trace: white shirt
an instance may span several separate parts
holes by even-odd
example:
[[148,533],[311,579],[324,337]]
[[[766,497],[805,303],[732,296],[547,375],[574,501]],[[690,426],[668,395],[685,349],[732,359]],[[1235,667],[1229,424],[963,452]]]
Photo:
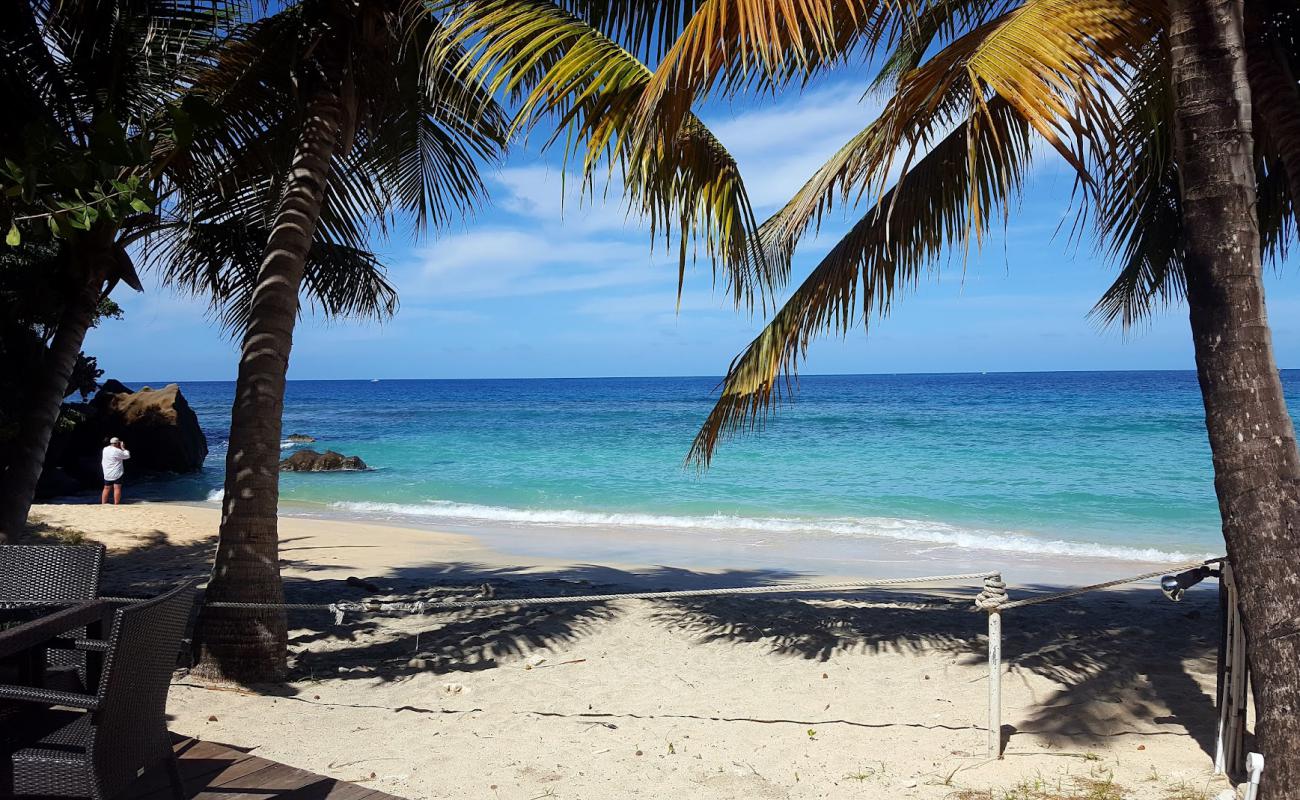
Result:
[[105,482],[116,482],[122,479],[124,472],[123,462],[130,458],[130,452],[109,444],[103,449],[101,464]]

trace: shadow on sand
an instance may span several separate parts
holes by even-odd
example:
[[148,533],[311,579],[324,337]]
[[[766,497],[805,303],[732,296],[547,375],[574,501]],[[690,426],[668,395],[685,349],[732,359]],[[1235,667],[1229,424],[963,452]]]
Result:
[[[1176,605],[1148,586],[1015,610],[1004,615],[1005,682],[1036,675],[1050,679],[1055,687],[1017,727],[1004,726],[1004,736],[1025,733],[1082,743],[1169,724],[1184,728],[1207,753],[1212,752],[1216,714],[1203,685],[1212,685],[1219,612],[1214,583],[1208,583]],[[784,657],[824,661],[836,655],[940,651],[967,665],[986,660],[985,617],[970,606],[979,586],[934,591],[881,591],[859,594],[722,597],[658,602],[649,620],[695,641],[756,647]],[[351,615],[339,626],[328,612],[294,611],[290,616],[293,678],[397,680],[418,672],[444,673],[489,670],[541,648],[561,649],[626,612],[618,603],[541,605],[454,611],[425,616]],[[464,592],[428,596],[473,596],[477,586],[490,583],[497,598],[599,594],[627,590],[764,586],[804,577],[781,570],[696,571],[667,567],[628,571],[597,565],[579,565],[549,570],[505,568],[466,563],[396,567],[381,576],[355,576],[379,589],[376,593],[342,580],[310,578],[316,567],[308,549],[287,538],[282,543],[282,565],[296,572],[284,580],[289,602],[318,603],[386,595],[417,596],[429,587],[458,588]],[[177,579],[206,576],[214,543],[176,547],[160,532],[139,548],[110,556],[105,578],[108,590],[146,594]],[[121,586],[114,575],[151,575],[148,585]],[[259,691],[293,697],[293,687],[260,687]],[[1178,727],[1170,727],[1164,735],[1182,735]],[[1012,593],[1047,589],[1032,586]]]

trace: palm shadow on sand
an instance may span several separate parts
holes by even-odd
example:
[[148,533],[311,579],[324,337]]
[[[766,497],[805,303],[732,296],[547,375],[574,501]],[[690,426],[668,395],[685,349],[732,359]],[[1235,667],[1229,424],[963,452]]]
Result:
[[[1004,620],[1004,682],[1032,674],[1053,680],[1056,689],[1013,726],[1004,726],[1004,735],[1035,734],[1050,741],[1085,743],[1140,731],[1145,735],[1190,735],[1211,754],[1217,713],[1202,685],[1211,684],[1220,612],[1212,581],[1174,605],[1148,586],[1009,611]],[[751,647],[784,657],[824,661],[835,655],[939,651],[971,665],[986,660],[985,615],[970,611],[977,585],[941,593],[901,590],[857,594],[739,596],[658,601],[652,623],[696,641]],[[540,649],[561,650],[623,613],[617,603],[557,604],[451,611],[420,617],[374,614],[350,615],[338,626],[329,612],[295,611],[290,616],[294,680],[321,678],[399,680],[418,672],[451,673],[490,670]],[[473,596],[478,585],[491,584],[498,598],[600,594],[632,589],[764,586],[801,579],[801,574],[778,570],[737,570],[714,573],[666,567],[629,571],[594,564],[529,571],[470,563],[398,566],[381,576],[357,576],[379,588],[378,595],[413,595],[430,587],[461,588],[465,593],[427,596]],[[175,580],[208,574],[213,542],[176,547],[160,531],[134,550],[109,556],[105,590],[148,594]],[[298,573],[284,579],[289,602],[316,603],[361,599],[374,593],[339,579],[311,579],[311,556],[288,539],[282,542],[282,564]],[[114,575],[153,575],[147,586],[114,584]],[[297,691],[291,686],[264,690],[290,697]],[[861,607],[864,600],[887,605]]]

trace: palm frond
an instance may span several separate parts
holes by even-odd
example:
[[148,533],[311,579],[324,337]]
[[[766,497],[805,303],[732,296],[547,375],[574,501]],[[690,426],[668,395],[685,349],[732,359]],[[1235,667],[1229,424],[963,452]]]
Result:
[[895,87],[901,78],[921,65],[927,53],[938,44],[945,42],[961,32],[983,24],[991,19],[1005,14],[1022,0],[935,0],[916,13],[913,19],[903,22],[895,41],[891,42],[890,50],[870,88],[874,90]]
[[901,23],[915,18],[924,0],[806,0],[796,3],[771,3],[760,0],[704,0],[657,67],[636,112],[634,124],[640,138],[671,137],[681,127],[695,102],[713,90],[728,94],[755,85],[774,89],[797,79],[806,79],[819,69],[841,63],[856,47],[869,48],[895,35]]
[[[221,219],[171,226],[150,239],[149,264],[160,270],[166,284],[183,292],[205,298],[223,327],[233,336],[241,335],[247,325],[262,256],[270,230],[236,219]],[[305,266],[303,289],[309,303],[329,318],[353,317],[381,320],[393,316],[397,307],[397,294],[379,260],[370,251],[333,242],[322,236],[313,243]]]
[[1092,315],[1105,325],[1120,321],[1126,329],[1148,318],[1154,310],[1184,296],[1181,204],[1168,121],[1172,118],[1173,109],[1166,44],[1158,39],[1145,51],[1141,69],[1135,74],[1122,100],[1121,124],[1097,170],[1101,190],[1096,217],[1099,243],[1120,268],[1116,279],[1093,308]]
[[[702,468],[708,465],[719,442],[725,437],[761,425],[775,402],[794,389],[797,367],[814,335],[830,331],[848,332],[860,319],[865,325],[874,314],[887,315],[898,290],[915,285],[925,269],[966,236],[971,214],[982,220],[1018,194],[1032,157],[1033,134],[1029,123],[1007,102],[996,96],[988,101],[981,117],[962,123],[921,158],[823,258],[748,347],[733,361],[722,384],[720,397],[695,439],[687,459]],[[985,127],[984,136],[971,132],[975,126]],[[972,157],[971,142],[978,142]]]
[[553,120],[555,133],[546,140],[547,147],[563,139],[565,163],[580,162],[584,193],[593,193],[597,176],[621,173],[630,209],[648,221],[653,241],[661,238],[670,250],[676,237],[680,286],[687,266],[694,258],[691,245],[702,246],[716,269],[723,269],[725,282],[738,304],[752,302],[754,295],[785,281],[785,273],[769,268],[756,246],[757,223],[734,158],[700,120],[690,115],[672,137],[654,140],[633,152],[626,147],[629,119],[651,77],[651,71],[633,55],[586,22],[547,0],[467,0],[457,3],[444,21],[451,40],[466,48],[459,66],[494,93],[501,92],[518,99],[520,107],[514,127],[522,132]]
[[[1104,325],[1119,323],[1126,329],[1142,323],[1157,311],[1185,298],[1186,289],[1182,243],[1184,234],[1177,172],[1173,160],[1170,124],[1174,111],[1166,39],[1161,35],[1145,49],[1136,72],[1121,100],[1118,132],[1096,170],[1101,191],[1096,216],[1098,239],[1104,254],[1119,265],[1118,275],[1091,312]],[[1287,176],[1265,126],[1260,125],[1255,134],[1257,205],[1262,259],[1283,263],[1296,234],[1294,212]]]

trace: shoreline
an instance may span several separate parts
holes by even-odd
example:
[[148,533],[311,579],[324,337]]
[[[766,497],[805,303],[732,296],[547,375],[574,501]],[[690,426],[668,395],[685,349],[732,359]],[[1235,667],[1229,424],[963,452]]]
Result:
[[[744,531],[659,528],[648,526],[551,525],[453,520],[361,513],[290,501],[281,504],[281,538],[304,535],[312,524],[324,524],[351,538],[395,537],[409,556],[421,561],[449,547],[484,564],[555,568],[560,566],[591,565],[614,566],[627,573],[671,570],[682,575],[762,574],[773,580],[792,581],[914,577],[999,570],[1008,585],[1045,590],[1071,587],[1166,569],[1174,572],[1183,562],[987,550],[886,538],[801,538],[797,532],[755,540]],[[220,507],[214,502],[139,500],[118,508],[192,509],[205,523],[215,537]],[[71,512],[60,512],[98,504],[72,502],[34,506],[37,515],[61,519]],[[686,588],[669,583],[664,588]]]

